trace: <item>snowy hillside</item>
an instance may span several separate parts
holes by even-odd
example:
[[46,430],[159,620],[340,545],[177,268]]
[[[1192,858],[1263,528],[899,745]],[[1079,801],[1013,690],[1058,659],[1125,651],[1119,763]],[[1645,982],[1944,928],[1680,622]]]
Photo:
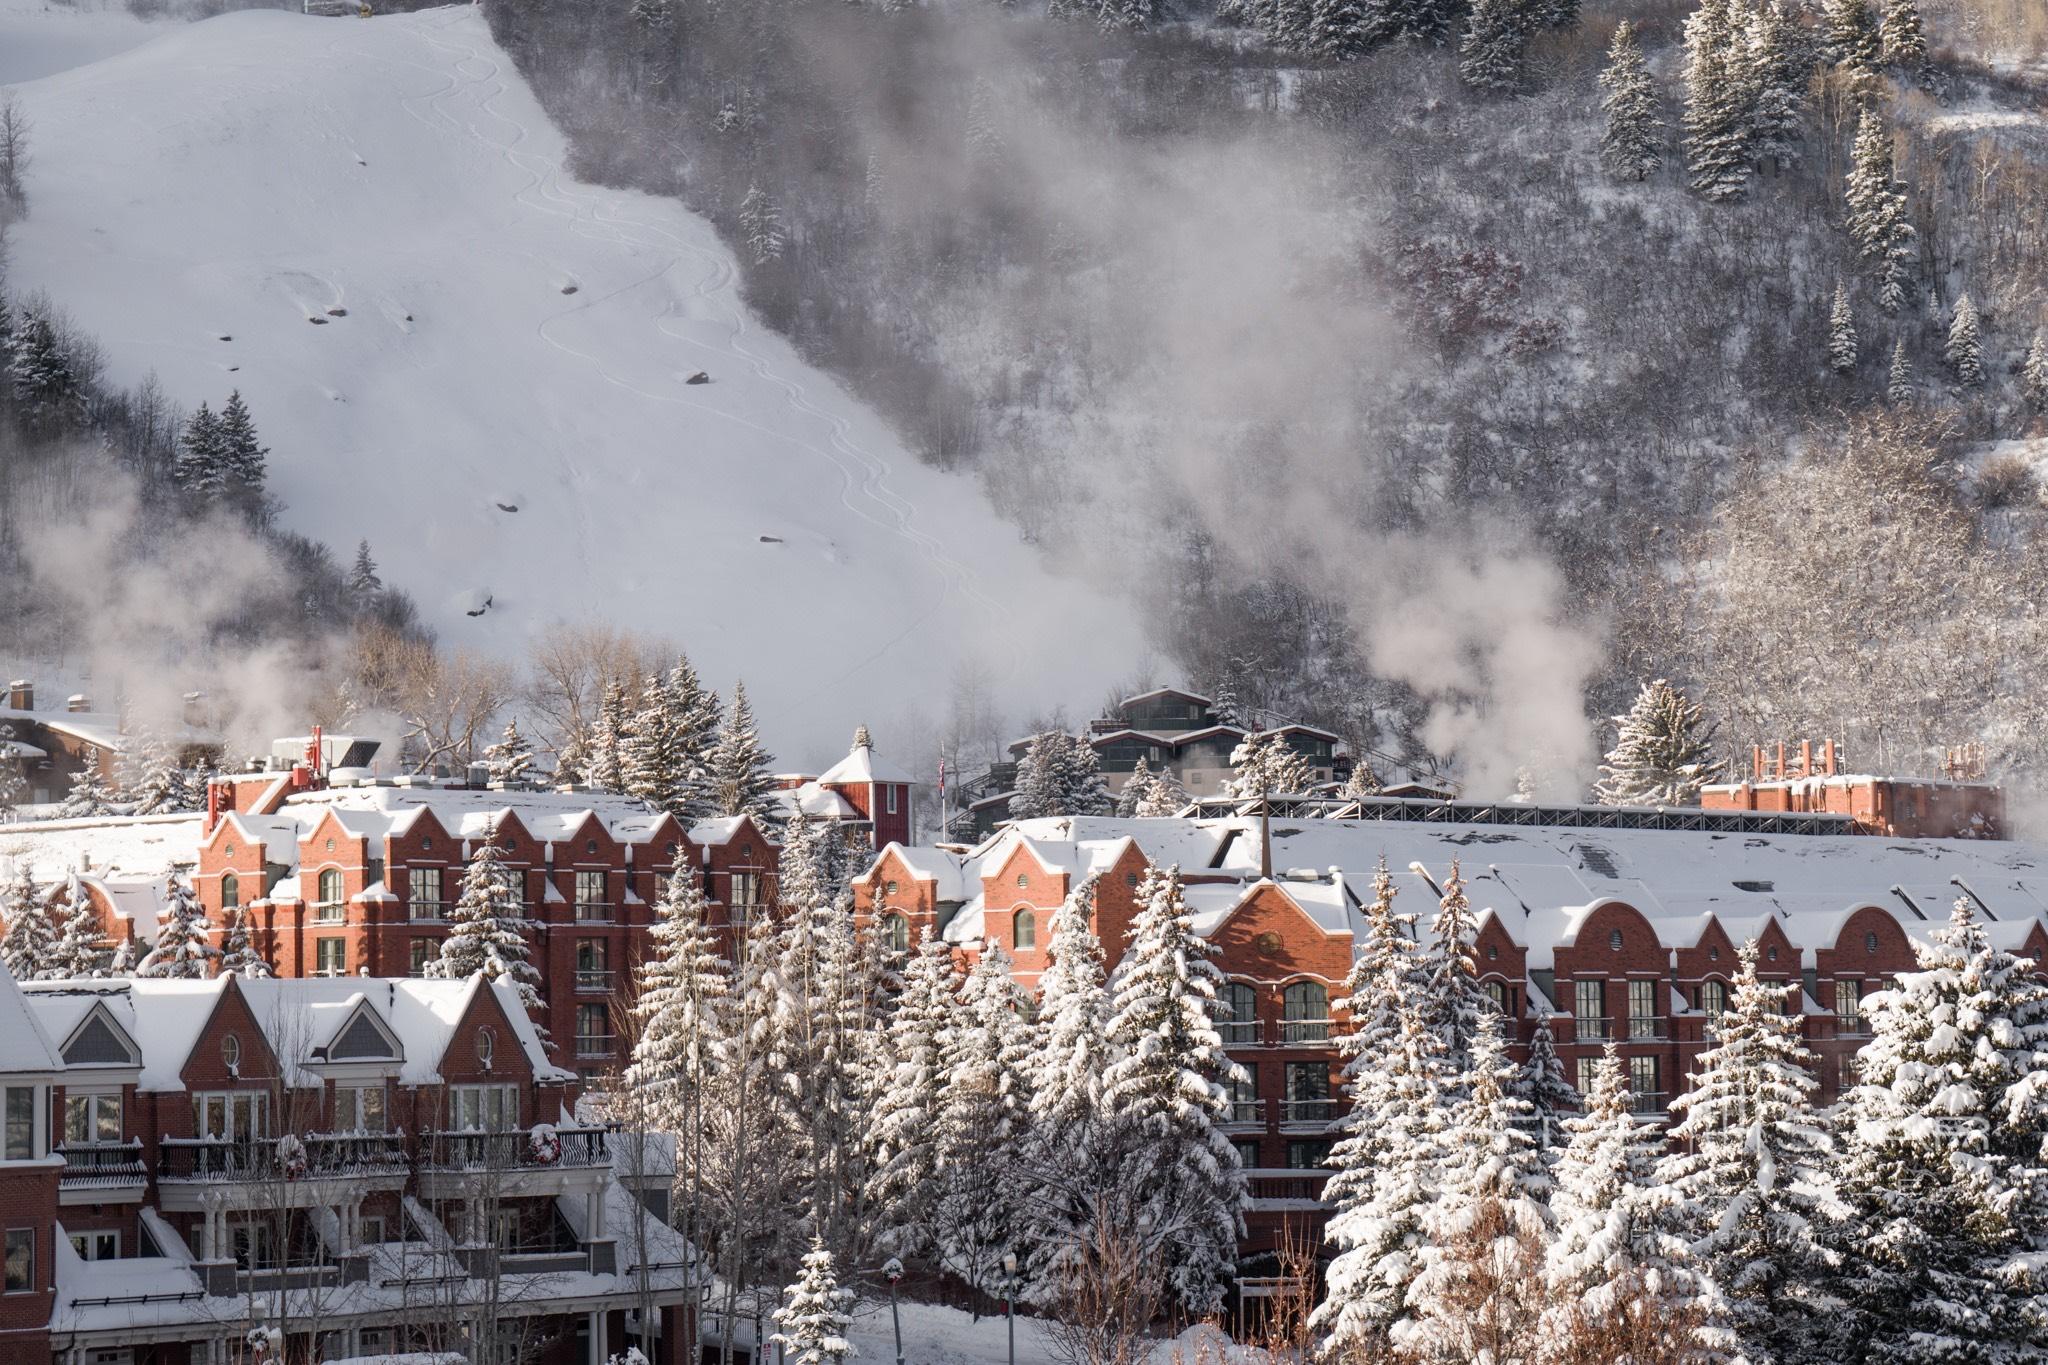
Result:
[[411,591],[445,641],[514,656],[551,621],[596,616],[671,636],[721,689],[744,672],[771,741],[787,764],[835,756],[863,713],[888,723],[943,693],[963,658],[987,664],[1010,705],[1084,700],[1138,652],[1127,615],[1080,585],[1053,579],[969,482],[918,466],[880,422],[748,317],[736,297],[734,263],[709,226],[671,202],[577,185],[562,169],[564,146],[472,8],[358,21],[247,11],[175,29],[135,50],[18,87],[37,132],[29,218],[13,234],[13,284],[46,290],[105,344],[117,382],[155,372],[186,407],[242,390],[265,434],[286,523],[346,555],[366,537],[389,579]]
[[143,21],[114,0],[0,0],[0,84],[33,80],[83,65],[134,48],[166,30],[167,23]]

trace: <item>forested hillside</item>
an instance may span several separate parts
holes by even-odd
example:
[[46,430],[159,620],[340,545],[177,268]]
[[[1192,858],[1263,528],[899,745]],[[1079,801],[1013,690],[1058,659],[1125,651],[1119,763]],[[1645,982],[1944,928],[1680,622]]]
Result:
[[1928,770],[1943,743],[1986,737],[2002,766],[2037,762],[2040,506],[2026,444],[2048,390],[2041,312],[2045,179],[2038,15],[2002,3],[1620,4],[1248,3],[1220,14],[1135,3],[1114,7],[615,4],[504,0],[489,13],[594,178],[682,196],[738,242],[755,306],[887,413],[930,461],[975,469],[1000,507],[1052,554],[1137,588],[1170,655],[1200,681],[1369,739],[1450,757],[1475,785],[1577,787],[1588,751],[1582,716],[1616,711],[1645,675],[1700,687],[1731,742],[1826,730],[1869,764]]

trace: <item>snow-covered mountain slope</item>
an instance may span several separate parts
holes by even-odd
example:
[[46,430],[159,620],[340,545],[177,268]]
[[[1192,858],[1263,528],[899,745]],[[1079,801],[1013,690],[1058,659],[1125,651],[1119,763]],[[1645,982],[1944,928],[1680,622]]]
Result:
[[118,0],[0,0],[0,84],[28,81],[80,66],[133,48],[164,31],[167,21],[145,21],[126,9]]
[[669,201],[579,185],[561,168],[565,146],[473,8],[361,20],[247,11],[180,28],[135,50],[18,88],[37,127],[30,216],[14,233],[14,286],[45,289],[105,344],[116,380],[133,382],[152,369],[187,407],[241,389],[265,434],[287,522],[347,556],[366,537],[390,580],[411,590],[444,640],[516,657],[549,622],[597,617],[667,635],[687,648],[715,687],[744,674],[771,742],[789,764],[836,757],[854,720],[934,712],[963,659],[986,665],[1011,706],[1087,701],[1140,650],[1129,614],[1085,586],[1052,577],[970,483],[917,464],[884,424],[747,315],[737,297],[735,264],[708,224]]

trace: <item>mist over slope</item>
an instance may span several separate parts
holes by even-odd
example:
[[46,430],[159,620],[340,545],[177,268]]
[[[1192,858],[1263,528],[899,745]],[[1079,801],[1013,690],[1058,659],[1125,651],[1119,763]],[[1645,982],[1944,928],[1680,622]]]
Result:
[[409,587],[444,640],[514,656],[554,620],[600,618],[666,635],[685,645],[714,686],[744,674],[782,758],[800,764],[837,752],[849,717],[891,715],[941,694],[963,660],[991,670],[1006,704],[1090,698],[1142,648],[1129,615],[1083,585],[1053,577],[968,481],[918,465],[883,424],[751,319],[736,297],[734,263],[709,226],[673,202],[579,185],[561,170],[562,143],[472,8],[351,22],[252,11],[194,24],[120,56],[19,87],[38,128],[32,214],[12,234],[14,287],[45,290],[103,342],[116,380],[156,371],[175,399],[193,405],[238,387],[262,419],[289,525],[339,548],[367,537],[388,578]]

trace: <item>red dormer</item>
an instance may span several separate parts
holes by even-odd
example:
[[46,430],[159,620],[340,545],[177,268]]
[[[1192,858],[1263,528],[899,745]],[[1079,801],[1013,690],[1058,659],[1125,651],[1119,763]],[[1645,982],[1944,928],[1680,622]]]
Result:
[[815,780],[818,787],[841,797],[871,829],[870,846],[878,851],[891,843],[908,843],[911,837],[913,777],[875,754],[866,731],[862,726],[848,755]]

